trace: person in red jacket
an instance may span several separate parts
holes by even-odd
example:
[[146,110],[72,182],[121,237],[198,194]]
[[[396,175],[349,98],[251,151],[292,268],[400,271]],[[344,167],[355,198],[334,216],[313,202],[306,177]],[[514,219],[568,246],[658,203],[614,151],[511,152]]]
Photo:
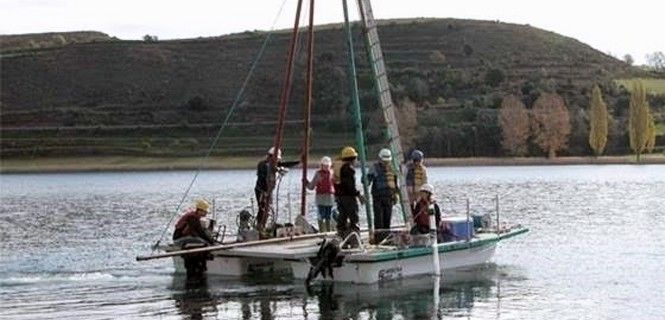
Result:
[[318,224],[320,232],[325,232],[332,231],[331,226],[331,217],[334,201],[335,187],[334,189],[333,173],[331,169],[332,163],[332,158],[325,156],[321,158],[319,170],[315,174],[312,180],[307,183],[307,188],[311,190],[316,190],[316,195],[315,202],[317,206],[318,214]]
[[433,198],[433,185],[426,183],[419,188],[419,196],[413,209],[414,219],[414,225],[411,231],[412,234],[426,234],[430,232],[430,214],[434,214],[437,226],[440,224],[441,214],[439,206]]
[[194,208],[189,208],[179,220],[177,221],[173,235],[174,242],[184,244],[190,242],[199,242],[209,244],[213,244],[215,241],[210,231],[202,226],[201,222],[201,218],[205,217],[209,211],[210,205],[205,199],[196,199]]

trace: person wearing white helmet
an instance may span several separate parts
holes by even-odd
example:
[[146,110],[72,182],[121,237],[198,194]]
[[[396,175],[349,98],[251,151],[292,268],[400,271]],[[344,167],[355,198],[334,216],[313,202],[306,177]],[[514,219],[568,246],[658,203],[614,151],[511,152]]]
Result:
[[434,187],[428,183],[424,183],[419,189],[419,195],[413,210],[414,218],[413,216],[414,224],[411,231],[412,234],[425,234],[430,232],[429,217],[430,213],[435,215],[437,227],[440,224],[441,212],[439,207],[434,198]]
[[320,232],[326,232],[331,231],[331,217],[334,200],[335,189],[333,179],[333,173],[331,168],[332,164],[332,158],[325,156],[320,159],[320,166],[312,180],[307,182],[307,188],[311,190],[316,190],[316,195],[315,202],[317,206],[318,214],[318,223]]
[[270,147],[265,158],[257,164],[257,178],[254,191],[258,206],[257,225],[258,229],[262,229],[267,221],[269,209],[272,201],[271,197],[272,191],[275,186],[277,178],[277,174],[288,171],[286,168],[293,166],[299,163],[299,161],[283,162],[281,149],[275,151],[275,147]]
[[374,216],[374,228],[379,231],[375,232],[375,243],[379,243],[388,236],[392,217],[392,207],[397,201],[397,176],[394,171],[392,165],[392,152],[385,148],[380,150],[379,155],[379,160],[371,167],[367,176],[368,182],[371,186],[371,191]]
[[424,153],[417,149],[412,152],[410,156],[411,162],[408,163],[406,167],[406,178],[405,180],[407,188],[409,199],[411,206],[417,200],[420,187],[428,182],[427,175],[426,167],[424,165]]
[[204,199],[200,198],[195,200],[193,207],[186,210],[183,216],[182,215],[176,223],[173,235],[173,239],[176,243],[181,244],[196,242],[200,243],[213,244],[215,241],[210,231],[202,226],[201,219],[206,216],[210,208],[209,202]]

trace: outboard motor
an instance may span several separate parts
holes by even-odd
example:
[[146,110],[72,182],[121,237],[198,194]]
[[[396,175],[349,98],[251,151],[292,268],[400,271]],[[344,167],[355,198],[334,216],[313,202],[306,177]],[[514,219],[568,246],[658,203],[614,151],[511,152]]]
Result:
[[343,257],[339,254],[341,251],[339,244],[339,240],[335,239],[324,239],[317,254],[316,258],[310,259],[311,267],[305,282],[308,287],[310,282],[317,277],[320,272],[324,279],[327,273],[330,278],[333,279],[333,267],[337,267],[341,266]]
[[237,229],[238,230],[237,241],[241,242],[257,240],[260,238],[257,231],[252,229],[252,226],[254,218],[251,213],[247,210],[243,210],[239,212],[239,213],[236,219]]

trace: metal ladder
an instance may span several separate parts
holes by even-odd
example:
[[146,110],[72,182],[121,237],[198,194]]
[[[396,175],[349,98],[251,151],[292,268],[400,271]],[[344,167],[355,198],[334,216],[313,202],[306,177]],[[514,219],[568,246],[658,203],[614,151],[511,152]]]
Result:
[[366,40],[366,45],[375,81],[375,88],[377,92],[379,103],[382,110],[388,131],[388,139],[393,156],[393,167],[398,173],[398,182],[400,194],[400,200],[402,212],[407,229],[410,229],[412,217],[405,180],[404,156],[395,113],[395,108],[392,99],[383,56],[376,24],[371,7],[370,0],[358,0],[358,6]]

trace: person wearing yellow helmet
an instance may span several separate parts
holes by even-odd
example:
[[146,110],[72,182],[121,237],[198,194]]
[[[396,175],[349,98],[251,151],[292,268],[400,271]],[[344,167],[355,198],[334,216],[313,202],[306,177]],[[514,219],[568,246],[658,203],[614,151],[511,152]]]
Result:
[[210,231],[202,226],[201,219],[206,216],[210,208],[209,202],[204,199],[200,198],[194,201],[194,206],[186,210],[185,212],[176,223],[172,239],[178,243],[193,242],[203,242],[209,244],[213,244],[215,241]]
[[355,171],[354,166],[358,155],[356,151],[353,147],[347,146],[342,149],[340,156],[342,164],[339,170],[339,181],[335,186],[335,194],[339,215],[337,219],[337,230],[339,235],[344,238],[351,232],[359,232],[358,200],[363,204],[365,200],[356,186]]

